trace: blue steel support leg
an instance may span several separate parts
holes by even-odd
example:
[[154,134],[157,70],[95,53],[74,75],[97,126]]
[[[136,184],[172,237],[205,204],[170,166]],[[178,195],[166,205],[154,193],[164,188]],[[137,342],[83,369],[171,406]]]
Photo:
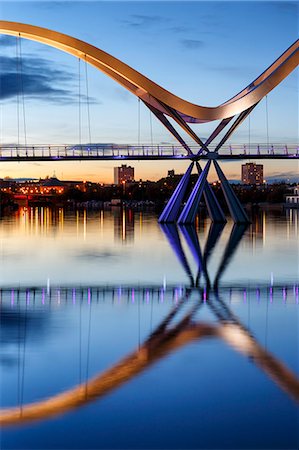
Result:
[[211,160],[209,160],[204,169],[200,175],[184,208],[178,220],[178,223],[183,224],[193,223],[198,210],[199,203],[202,196],[211,162]]
[[221,185],[228,207],[231,215],[235,223],[251,223],[239,200],[233,190],[231,186],[221,169],[217,161],[214,159],[214,163],[217,174],[221,183]]
[[181,179],[159,218],[159,223],[164,223],[175,222],[179,214],[180,207],[184,197],[188,184],[190,177],[194,164],[194,162],[192,162],[184,175]]
[[[213,222],[222,223],[226,223],[226,219],[223,211],[211,187],[207,181],[206,182],[204,189],[204,196],[209,216],[212,221]],[[198,162],[196,162],[197,169],[199,174],[201,174],[202,170]]]

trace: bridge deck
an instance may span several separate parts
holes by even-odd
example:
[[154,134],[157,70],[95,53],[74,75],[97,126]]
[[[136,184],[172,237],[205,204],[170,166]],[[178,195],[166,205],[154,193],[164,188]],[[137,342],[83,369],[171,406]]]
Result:
[[[126,145],[92,144],[90,145],[47,145],[13,146],[0,146],[0,161],[41,161],[88,160],[149,160],[190,159],[186,151],[182,146],[172,145]],[[263,159],[299,159],[299,146],[296,144],[253,144],[249,145],[233,144],[223,146],[219,152],[217,158],[221,160]],[[209,159],[208,153],[204,152],[200,155],[200,159]],[[198,152],[200,147],[194,147],[190,147],[195,156]],[[216,148],[212,146],[209,146],[211,153]]]

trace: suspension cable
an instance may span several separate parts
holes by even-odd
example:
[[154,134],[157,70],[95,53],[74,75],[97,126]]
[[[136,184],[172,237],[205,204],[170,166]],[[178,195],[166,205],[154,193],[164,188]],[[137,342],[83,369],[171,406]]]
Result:
[[81,78],[81,73],[80,58],[78,58],[78,112],[79,130],[79,145],[81,146],[82,141],[81,136]]
[[19,34],[19,62],[20,72],[21,90],[22,100],[23,112],[23,116],[24,134],[24,138],[25,146],[27,146],[27,130],[26,123],[25,104],[25,98],[23,81],[22,62],[22,49],[21,45],[20,32]]
[[86,57],[86,53],[85,55],[85,76],[86,88],[87,106],[88,123],[89,141],[90,145],[91,143],[91,129],[90,116],[90,112],[89,95],[88,78],[87,64]]
[[267,94],[265,98],[266,100],[266,125],[267,141],[267,148],[269,151],[269,128],[268,111],[268,98]]
[[150,119],[150,135],[151,145],[153,148],[153,133],[152,118],[152,113],[149,109]]
[[17,86],[17,141],[18,147],[20,144],[20,131],[19,108],[19,98],[20,78],[19,61],[18,42],[18,37],[16,37],[16,60]]
[[251,137],[251,129],[250,114],[248,117],[248,139],[249,153],[250,153]]
[[140,99],[138,96],[138,147],[140,144]]

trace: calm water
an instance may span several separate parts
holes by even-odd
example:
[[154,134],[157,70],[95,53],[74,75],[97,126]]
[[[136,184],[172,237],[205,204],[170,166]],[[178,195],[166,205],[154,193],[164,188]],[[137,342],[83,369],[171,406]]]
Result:
[[277,212],[259,212],[247,229],[228,223],[223,227],[211,226],[209,219],[201,218],[193,228],[159,227],[155,214],[129,211],[70,212],[59,210],[28,208],[0,220],[0,255],[1,335],[0,366],[2,422],[0,449],[125,449],[186,449],[299,449],[299,211]]

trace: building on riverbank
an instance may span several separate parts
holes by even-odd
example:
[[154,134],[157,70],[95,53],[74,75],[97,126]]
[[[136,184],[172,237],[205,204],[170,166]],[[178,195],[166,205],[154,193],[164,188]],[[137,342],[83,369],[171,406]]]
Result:
[[247,163],[242,165],[242,172],[241,176],[242,180],[242,183],[248,185],[258,185],[263,183],[263,165],[261,164],[251,163]]
[[293,195],[287,195],[286,197],[285,206],[289,208],[299,208],[299,185],[297,185],[294,189]]

